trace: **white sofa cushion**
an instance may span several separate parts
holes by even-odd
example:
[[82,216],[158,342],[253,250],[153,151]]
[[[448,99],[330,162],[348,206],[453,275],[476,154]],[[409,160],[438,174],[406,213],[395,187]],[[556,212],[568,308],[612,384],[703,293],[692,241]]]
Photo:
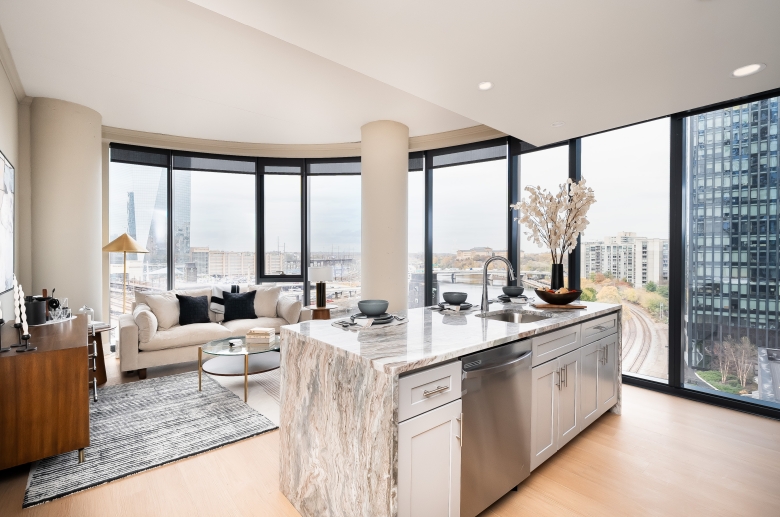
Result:
[[158,330],[167,330],[179,323],[179,303],[174,292],[169,291],[159,294],[149,294],[145,296],[146,303],[151,309],[158,321]]
[[250,285],[247,290],[256,292],[254,301],[255,315],[259,318],[265,317],[272,318],[277,318],[277,305],[282,287],[273,286],[255,285]]
[[277,315],[285,319],[288,324],[293,324],[298,322],[302,308],[302,303],[291,296],[281,296],[278,301],[277,308]]
[[150,341],[139,343],[139,349],[143,351],[153,351],[180,347],[204,344],[212,340],[226,338],[232,336],[231,331],[219,324],[215,323],[197,323],[184,326],[176,325],[167,330],[159,330]]
[[257,327],[274,328],[278,334],[280,327],[289,324],[284,318],[273,317],[275,318],[264,318],[233,320],[222,323],[222,326],[229,331],[230,335],[236,337],[241,336],[245,336],[250,329]]
[[158,320],[148,305],[144,303],[145,304],[137,304],[133,312],[133,317],[138,329],[138,336],[139,342],[147,342],[154,337],[158,328]]

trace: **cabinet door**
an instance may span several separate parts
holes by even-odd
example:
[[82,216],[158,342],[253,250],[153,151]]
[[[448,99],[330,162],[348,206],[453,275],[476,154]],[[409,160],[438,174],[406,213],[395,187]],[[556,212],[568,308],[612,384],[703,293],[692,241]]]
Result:
[[531,452],[530,465],[532,470],[554,454],[558,448],[557,442],[558,434],[558,405],[560,376],[559,371],[558,360],[553,360],[539,366],[532,368],[532,409],[531,432]]
[[600,341],[603,347],[602,360],[599,365],[598,380],[599,406],[599,413],[604,413],[616,403],[617,391],[617,359],[616,355],[617,343],[617,335],[616,334]]
[[558,407],[558,450],[562,447],[582,430],[579,413],[580,385],[579,379],[581,350],[579,349],[568,353],[558,359],[561,379],[560,384]]
[[583,429],[589,425],[599,417],[599,395],[598,391],[599,381],[599,368],[602,356],[603,339],[585,346],[580,349],[581,354],[580,363],[580,398],[579,402],[580,414],[580,422]]
[[460,439],[461,400],[460,399],[403,422],[398,427],[398,517],[460,517],[460,478],[461,462]]

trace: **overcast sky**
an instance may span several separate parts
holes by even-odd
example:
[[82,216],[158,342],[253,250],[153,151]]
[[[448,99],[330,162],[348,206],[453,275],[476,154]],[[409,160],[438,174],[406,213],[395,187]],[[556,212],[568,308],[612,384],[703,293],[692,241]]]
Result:
[[[600,240],[621,231],[632,231],[641,236],[668,238],[669,120],[663,119],[585,138],[582,143],[582,174],[595,192],[597,201],[589,213],[590,224],[583,237],[587,240]],[[436,169],[434,173],[434,253],[450,252],[482,246],[506,250],[506,215],[509,209],[506,202],[506,160],[488,162]],[[220,174],[192,171],[191,245],[230,251],[254,251],[255,225],[255,188],[253,175]],[[321,176],[310,178],[312,251],[358,251],[360,247],[360,176]],[[161,169],[111,163],[110,226],[112,235],[125,232],[127,191],[135,190],[137,237],[145,244]],[[266,176],[266,241],[268,249],[276,249],[277,242],[288,251],[300,251],[300,179],[289,176]],[[564,146],[521,156],[521,186],[536,185],[553,190],[568,177],[568,148]],[[422,171],[409,173],[409,252],[423,253],[424,181]],[[530,252],[542,252],[522,235],[522,248]]]

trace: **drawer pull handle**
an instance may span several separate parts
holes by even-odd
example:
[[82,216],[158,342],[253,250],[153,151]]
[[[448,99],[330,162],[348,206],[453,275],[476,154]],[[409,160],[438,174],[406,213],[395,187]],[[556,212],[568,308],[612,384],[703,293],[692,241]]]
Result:
[[592,329],[600,331],[603,331],[608,329],[609,328],[601,325],[596,326],[592,327]]
[[438,386],[435,389],[431,390],[426,390],[423,392],[423,396],[428,397],[445,391],[449,389],[449,386]]

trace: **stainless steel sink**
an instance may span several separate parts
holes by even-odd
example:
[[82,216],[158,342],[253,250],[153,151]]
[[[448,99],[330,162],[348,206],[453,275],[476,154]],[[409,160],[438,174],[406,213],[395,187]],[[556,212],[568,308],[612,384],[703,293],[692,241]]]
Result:
[[513,311],[503,311],[505,312],[482,314],[477,314],[478,317],[519,324],[524,323],[529,323],[547,319],[550,317],[548,316],[524,313]]

